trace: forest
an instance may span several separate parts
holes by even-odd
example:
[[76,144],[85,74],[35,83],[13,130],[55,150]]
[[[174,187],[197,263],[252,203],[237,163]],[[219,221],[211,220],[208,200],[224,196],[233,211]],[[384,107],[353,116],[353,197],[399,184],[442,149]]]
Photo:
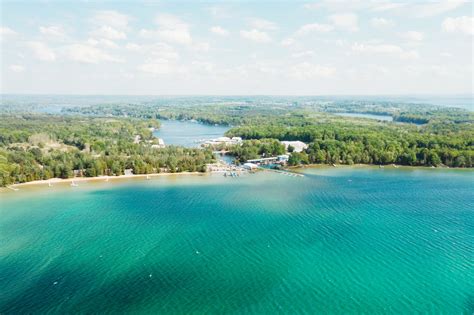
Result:
[[245,139],[260,139],[299,140],[309,144],[308,149],[301,153],[294,153],[295,157],[291,159],[290,164],[350,164],[375,164],[379,165],[394,164],[416,166],[438,166],[442,165],[452,167],[473,167],[474,159],[474,133],[471,127],[457,127],[461,130],[453,131],[445,126],[434,126],[426,129],[414,126],[401,126],[385,123],[357,124],[342,121],[338,123],[330,122],[316,123],[312,125],[292,126],[273,124],[246,125],[232,128],[227,132],[227,136],[239,136]]
[[[463,109],[412,104],[379,103],[359,101],[321,102],[303,98],[290,99],[261,97],[253,99],[239,98],[222,99],[200,98],[195,102],[188,98],[168,99],[157,101],[150,99],[140,104],[128,103],[73,105],[68,106],[32,104],[1,104],[0,125],[0,186],[56,177],[65,178],[76,176],[121,175],[128,168],[135,174],[162,172],[206,171],[206,164],[216,162],[211,148],[157,147],[157,140],[153,135],[152,130],[160,127],[160,119],[193,120],[208,124],[230,126],[226,136],[238,136],[244,139],[242,144],[224,148],[234,157],[237,164],[253,158],[283,154],[285,149],[280,140],[299,140],[308,144],[308,148],[302,152],[291,152],[288,165],[313,164],[359,164],[460,167],[465,168],[474,167],[474,117],[472,112]],[[394,122],[340,116],[335,113],[366,113],[391,116]],[[54,112],[46,113],[49,108],[54,108]]]
[[[226,104],[213,103],[196,106],[184,104],[180,106],[158,105],[134,106],[130,105],[116,106],[109,105],[67,108],[66,112],[90,115],[130,116],[145,118],[188,120],[196,120],[202,123],[228,125],[232,127],[226,135],[230,137],[239,136],[248,140],[270,139],[283,140],[300,140],[310,145],[303,153],[294,153],[289,162],[294,165],[310,163],[339,164],[375,164],[379,165],[392,164],[421,166],[474,167],[474,113],[462,109],[414,104],[398,104],[387,102],[360,102],[320,103],[300,100],[291,102],[259,103],[245,102]],[[238,162],[264,154],[266,150],[261,150],[261,143],[253,142],[245,142],[242,148],[231,148],[230,153],[235,155]],[[343,117],[333,114],[342,112],[353,113],[364,113],[392,116],[394,122],[380,121],[370,119]]]
[[131,169],[134,174],[192,171],[206,172],[206,164],[214,162],[214,156],[210,150],[169,146],[165,148],[152,147],[157,141],[152,134],[151,128],[159,128],[158,120],[149,120],[126,118],[107,118],[47,115],[37,114],[26,114],[24,115],[0,115],[0,185],[5,186],[11,184],[51,178],[69,178],[75,176],[93,177],[103,175],[123,175],[126,169]]

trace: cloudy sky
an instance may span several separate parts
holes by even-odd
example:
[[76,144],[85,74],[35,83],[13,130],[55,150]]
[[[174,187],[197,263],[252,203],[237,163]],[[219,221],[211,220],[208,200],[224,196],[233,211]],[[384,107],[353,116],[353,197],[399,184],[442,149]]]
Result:
[[81,94],[150,94],[154,95],[199,94],[264,94],[309,95],[348,94],[441,94],[473,93],[473,2],[445,0],[441,2],[412,1],[408,2],[370,1],[331,1],[313,2],[281,1],[230,1],[222,2],[146,1],[141,3],[129,1],[1,1],[1,93]]

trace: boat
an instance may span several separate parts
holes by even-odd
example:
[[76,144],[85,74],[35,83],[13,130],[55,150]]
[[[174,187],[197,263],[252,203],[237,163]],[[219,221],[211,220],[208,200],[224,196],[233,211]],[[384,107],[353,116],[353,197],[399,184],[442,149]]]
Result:
[[78,183],[77,185],[73,180],[70,185],[70,186],[74,187],[78,187]]

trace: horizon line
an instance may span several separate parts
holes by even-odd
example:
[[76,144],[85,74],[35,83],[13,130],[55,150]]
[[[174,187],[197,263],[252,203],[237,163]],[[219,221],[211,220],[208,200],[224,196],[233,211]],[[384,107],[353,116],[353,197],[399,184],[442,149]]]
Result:
[[427,93],[405,94],[334,94],[91,94],[83,93],[85,94],[62,93],[0,93],[0,95],[5,96],[9,95],[14,96],[141,96],[164,97],[200,97],[213,96],[234,97],[238,96],[247,97],[265,96],[276,97],[317,97],[332,96],[330,97],[339,96],[470,96],[474,97],[474,92],[466,92],[464,93]]

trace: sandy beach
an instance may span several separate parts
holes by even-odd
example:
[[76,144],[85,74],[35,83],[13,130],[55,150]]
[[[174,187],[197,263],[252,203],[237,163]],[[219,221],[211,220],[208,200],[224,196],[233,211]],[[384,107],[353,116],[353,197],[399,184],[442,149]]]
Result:
[[148,178],[161,176],[182,175],[203,175],[208,173],[196,172],[181,172],[177,173],[163,173],[141,174],[122,175],[116,176],[108,176],[86,177],[79,177],[63,179],[59,178],[52,178],[48,180],[39,180],[9,185],[4,188],[16,189],[27,186],[63,184],[68,183],[92,182],[95,181],[104,181],[121,179],[134,178]]

